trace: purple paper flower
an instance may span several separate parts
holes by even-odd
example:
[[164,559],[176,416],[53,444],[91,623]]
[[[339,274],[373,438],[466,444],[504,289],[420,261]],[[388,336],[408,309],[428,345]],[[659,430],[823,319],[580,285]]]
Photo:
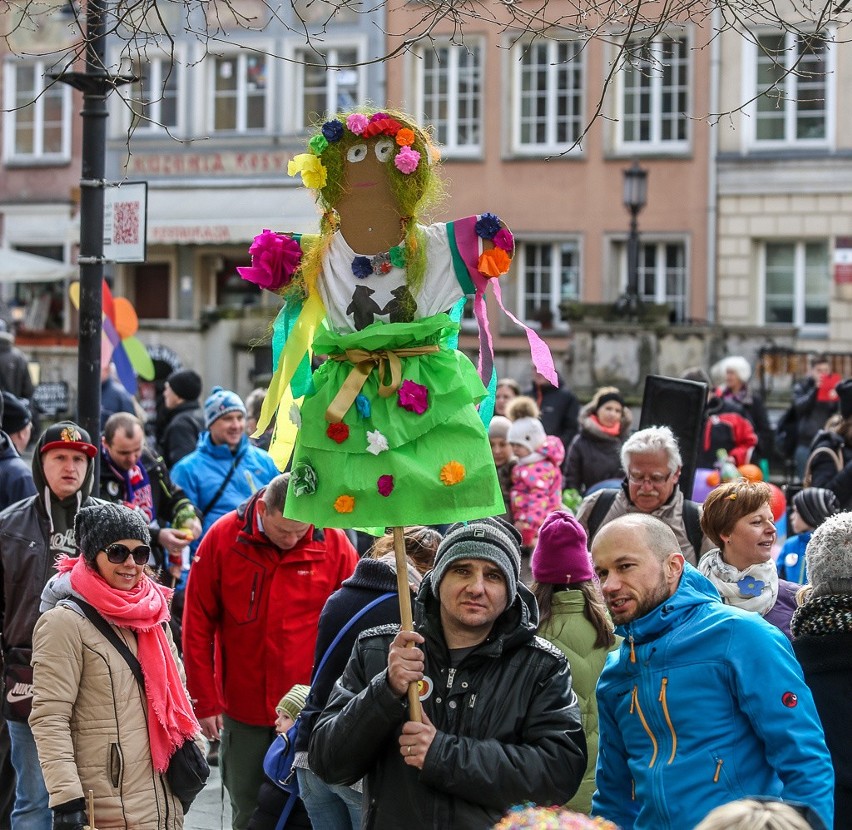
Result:
[[394,488],[394,481],[393,476],[385,474],[379,477],[377,481],[377,487],[379,494],[385,497],[390,495]]
[[352,262],[352,273],[358,278],[363,279],[370,276],[373,272],[371,262],[369,258],[365,256],[356,256]]
[[509,253],[511,253],[514,249],[514,239],[512,233],[507,228],[501,227],[494,236],[492,240],[495,246]]
[[475,230],[478,236],[485,239],[493,239],[501,228],[501,224],[500,220],[495,214],[486,212],[478,219],[475,226]]
[[390,119],[390,115],[386,113],[382,112],[377,112],[370,117],[369,122],[372,123],[381,120],[386,119]]
[[765,586],[764,582],[751,576],[745,576],[736,583],[741,596],[746,597],[759,597]]
[[338,120],[334,119],[324,123],[321,130],[328,142],[333,143],[339,141],[343,135],[343,124]]
[[402,408],[419,415],[424,413],[428,407],[428,390],[426,386],[414,382],[410,380],[404,380],[398,391],[398,405]]
[[238,267],[237,271],[242,278],[270,291],[276,291],[290,283],[293,274],[301,264],[302,252],[298,243],[289,236],[264,229],[260,235],[256,236],[249,250],[252,260],[251,267]]
[[418,166],[420,159],[420,153],[407,146],[403,146],[394,158],[394,165],[399,171],[406,175],[412,173]]

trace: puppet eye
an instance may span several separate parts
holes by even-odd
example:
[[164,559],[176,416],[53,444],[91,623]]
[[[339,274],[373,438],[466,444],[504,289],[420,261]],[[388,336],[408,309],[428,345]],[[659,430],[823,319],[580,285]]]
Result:
[[367,144],[362,143],[351,146],[347,153],[347,159],[349,162],[356,163],[363,161],[367,155]]
[[388,161],[391,157],[395,145],[392,140],[385,138],[376,142],[374,150],[377,160],[383,163]]

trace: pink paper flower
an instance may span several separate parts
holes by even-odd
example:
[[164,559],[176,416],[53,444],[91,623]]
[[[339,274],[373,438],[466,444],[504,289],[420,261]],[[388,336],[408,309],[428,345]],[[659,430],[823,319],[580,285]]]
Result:
[[399,406],[411,412],[418,414],[423,414],[428,407],[428,390],[426,386],[414,382],[410,380],[404,380],[398,391],[398,402]]
[[379,494],[385,497],[390,495],[394,488],[394,483],[393,476],[389,475],[381,475],[377,481],[377,487]]
[[363,114],[359,113],[355,113],[348,116],[346,122],[347,127],[354,135],[361,135],[368,124],[370,120]]
[[238,267],[237,271],[242,278],[270,291],[276,291],[289,284],[294,273],[301,263],[302,251],[298,243],[289,236],[264,229],[260,235],[256,236],[249,250],[252,260],[251,267]]
[[420,153],[407,146],[403,146],[394,158],[394,165],[399,171],[406,175],[412,173],[418,166],[420,159]]
[[512,233],[506,228],[500,228],[492,239],[493,244],[497,247],[507,252],[511,253],[514,249],[514,239]]

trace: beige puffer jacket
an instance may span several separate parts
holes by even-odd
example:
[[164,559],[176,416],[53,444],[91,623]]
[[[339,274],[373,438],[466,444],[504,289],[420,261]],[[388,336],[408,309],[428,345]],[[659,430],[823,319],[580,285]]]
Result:
[[[135,830],[180,830],[184,824],[181,804],[172,794],[164,777],[153,770],[147,730],[147,707],[141,689],[126,661],[77,608],[61,604],[43,614],[36,625],[33,639],[34,695],[30,722],[52,807],[86,796],[90,789],[94,791],[95,821],[98,830],[125,828]],[[133,653],[137,652],[136,636],[128,629],[114,627]],[[183,678],[182,667],[169,632],[170,646]]]

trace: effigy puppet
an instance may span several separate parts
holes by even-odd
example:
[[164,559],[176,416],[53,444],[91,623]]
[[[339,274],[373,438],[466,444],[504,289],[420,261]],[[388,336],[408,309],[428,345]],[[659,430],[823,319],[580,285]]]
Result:
[[[492,283],[501,306],[498,279],[509,270],[514,249],[512,233],[496,215],[487,213],[444,223],[425,223],[423,216],[441,194],[438,152],[427,131],[400,113],[362,110],[332,116],[287,167],[315,192],[321,212],[319,235],[263,231],[251,246],[252,266],[239,269],[242,277],[282,296],[284,304],[273,327],[274,374],[258,426],[260,432],[278,414],[270,451],[281,469],[293,455],[285,517],[324,527],[362,527],[442,524],[502,514],[505,510],[479,403],[488,398],[487,384],[494,382],[493,359],[485,309],[485,289]],[[471,295],[480,331],[479,371],[456,347],[462,307]],[[550,352],[536,333],[525,328],[536,368],[556,382]],[[312,374],[311,354],[328,357]]]

